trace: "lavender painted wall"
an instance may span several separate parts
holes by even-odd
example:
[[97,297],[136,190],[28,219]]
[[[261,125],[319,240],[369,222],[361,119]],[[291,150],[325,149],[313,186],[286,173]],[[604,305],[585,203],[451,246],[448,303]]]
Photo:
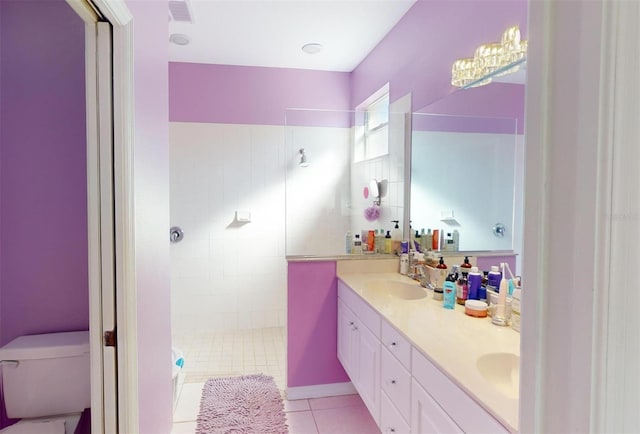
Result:
[[[350,73],[295,69],[180,63],[171,62],[169,66],[170,84],[170,109],[169,120],[173,122],[197,122],[268,125],[285,125],[285,109],[292,108],[345,110],[350,109]],[[314,122],[310,117],[307,126],[326,126],[349,127],[349,117],[340,115],[331,117],[325,116]]]
[[337,282],[335,261],[328,262],[288,262],[288,285],[287,354],[288,359],[287,374],[287,387],[293,387],[348,382],[349,379],[337,358]]
[[168,32],[168,3],[164,1],[128,0],[127,4],[133,16],[134,42],[135,152],[134,158],[135,218],[135,250],[137,298],[138,307],[139,419],[139,433],[165,433],[171,431],[172,415],[171,349],[169,255],[169,240],[167,236],[169,225],[169,156],[168,133],[168,54],[167,38]]
[[[454,93],[456,89],[450,85],[451,64],[459,58],[472,56],[477,46],[483,43],[499,40],[505,28],[519,23],[523,40],[527,34],[527,0],[501,0],[483,1],[459,0],[455,1],[421,0],[416,3],[390,32],[352,73],[351,105],[355,107],[389,81],[391,102],[411,92],[414,110],[430,105]],[[476,111],[465,101],[466,97],[456,97],[454,107],[457,114],[466,113],[471,115],[502,116],[504,106],[524,105],[524,93],[516,92],[512,95],[505,95],[500,91],[500,98],[484,102]],[[484,92],[493,92],[497,85],[493,84]],[[521,107],[516,114],[521,115]]]
[[[0,221],[0,300],[0,346],[20,335],[73,330],[87,330],[89,325],[87,250],[85,92],[84,69],[84,24],[63,0],[42,1],[0,1],[0,91],[2,95],[0,117]],[[0,426],[5,425],[4,404],[0,403],[3,414]]]

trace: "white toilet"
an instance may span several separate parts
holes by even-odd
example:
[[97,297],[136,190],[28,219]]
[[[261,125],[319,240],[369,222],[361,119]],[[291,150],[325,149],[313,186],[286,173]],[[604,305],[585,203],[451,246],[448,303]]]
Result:
[[4,397],[7,416],[13,419],[23,419],[16,424],[0,432],[4,433],[21,432],[73,433],[83,410],[90,407],[90,378],[89,331],[80,331],[23,336],[17,338],[0,348]]

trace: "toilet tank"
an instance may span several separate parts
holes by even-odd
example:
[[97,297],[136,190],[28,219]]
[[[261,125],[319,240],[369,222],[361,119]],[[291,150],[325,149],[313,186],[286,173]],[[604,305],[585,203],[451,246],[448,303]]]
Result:
[[89,331],[80,331],[23,336],[17,338],[0,348],[0,359],[2,363],[3,387],[6,411],[9,418],[28,418],[57,415],[80,412],[90,407],[90,378]]

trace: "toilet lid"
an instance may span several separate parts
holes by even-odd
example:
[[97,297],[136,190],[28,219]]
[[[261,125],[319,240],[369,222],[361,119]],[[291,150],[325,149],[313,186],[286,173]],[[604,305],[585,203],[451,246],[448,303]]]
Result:
[[65,420],[50,420],[46,421],[40,420],[31,421],[23,420],[0,431],[1,434],[65,434]]
[[16,338],[4,346],[0,348],[0,360],[28,360],[79,356],[89,353],[89,331],[78,331],[76,332],[67,332],[21,336]]

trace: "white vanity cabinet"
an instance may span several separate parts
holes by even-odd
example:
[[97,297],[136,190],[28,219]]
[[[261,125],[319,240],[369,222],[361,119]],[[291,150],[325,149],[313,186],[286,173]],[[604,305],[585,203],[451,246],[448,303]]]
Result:
[[[412,374],[413,378],[412,391],[412,432],[420,433],[424,432],[454,432],[504,434],[510,432],[496,420],[464,391],[440,371],[437,367],[415,348],[412,349]],[[430,426],[434,426],[435,431],[430,431]],[[451,428],[443,431],[443,426]],[[420,393],[426,392],[428,396]],[[457,432],[454,427],[459,427]]]
[[338,286],[338,357],[354,385],[382,432],[391,434],[408,433],[416,434],[429,433],[506,433],[510,432],[437,367],[402,333],[397,330],[373,308],[340,280]]
[[349,289],[339,285],[338,312],[338,357],[363,401],[378,425],[380,421],[380,395],[381,391],[380,380],[381,369],[380,364],[380,317],[376,312]]

